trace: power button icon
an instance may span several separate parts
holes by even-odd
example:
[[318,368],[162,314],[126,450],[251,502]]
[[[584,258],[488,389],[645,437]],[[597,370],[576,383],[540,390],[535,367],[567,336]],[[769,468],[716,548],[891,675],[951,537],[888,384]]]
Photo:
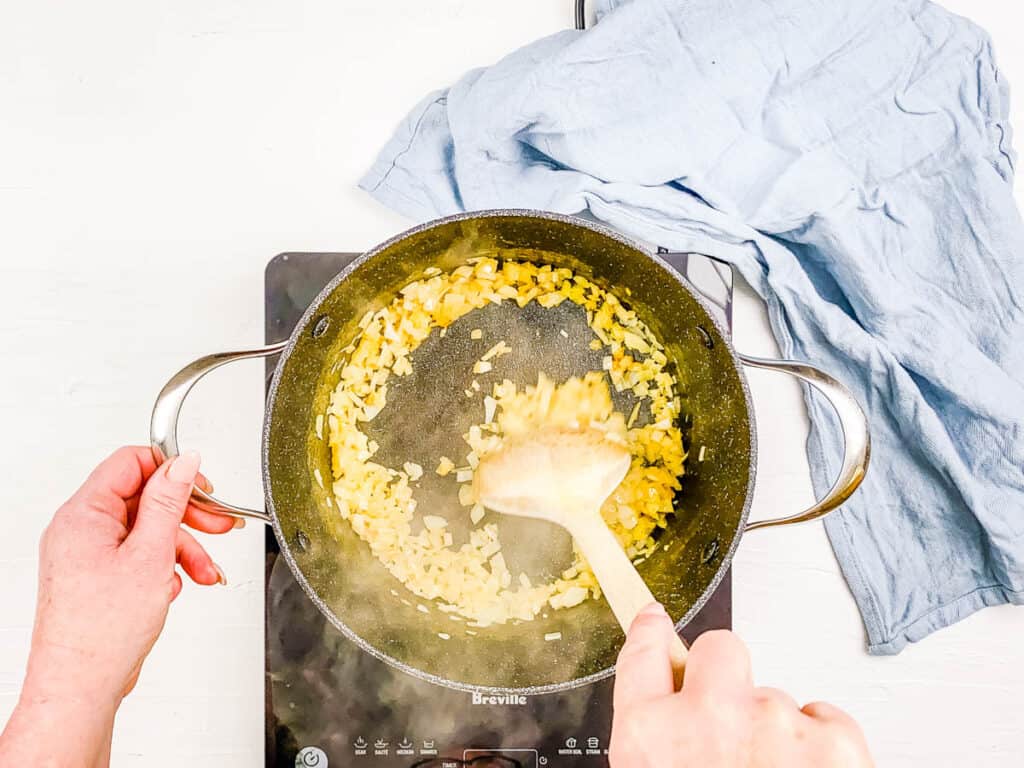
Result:
[[328,759],[326,753],[322,750],[316,747],[305,747],[297,754],[295,762],[296,768],[328,768]]

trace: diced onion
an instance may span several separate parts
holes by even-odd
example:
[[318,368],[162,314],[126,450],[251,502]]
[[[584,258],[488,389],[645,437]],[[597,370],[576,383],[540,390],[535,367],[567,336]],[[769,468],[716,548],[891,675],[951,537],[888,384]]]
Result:
[[487,361],[495,357],[499,357],[504,354],[508,354],[512,349],[503,341],[500,341],[486,352],[481,358],[482,361]]
[[[557,578],[535,585],[525,573],[514,579],[505,562],[496,523],[485,521],[486,510],[476,501],[471,479],[482,458],[501,447],[505,439],[550,423],[572,428],[592,427],[629,448],[633,461],[625,479],[604,505],[602,515],[632,561],[642,562],[657,546],[653,536],[672,513],[685,458],[678,423],[682,404],[664,347],[632,311],[610,293],[570,270],[516,259],[517,252],[492,250],[447,273],[431,266],[420,279],[405,286],[387,306],[369,311],[359,319],[359,328],[330,370],[340,378],[326,413],[315,417],[315,432],[330,443],[336,511],[369,546],[371,551],[408,590],[472,627],[527,620],[601,596],[591,568],[579,557]],[[463,468],[442,455],[434,472],[442,478],[456,471],[459,502],[470,509],[471,530],[456,546],[445,516],[417,512],[416,483],[423,477],[423,468],[410,460],[399,470],[373,460],[380,448],[363,430],[387,405],[389,380],[413,373],[413,353],[436,328],[441,339],[451,324],[477,309],[507,300],[521,307],[533,302],[546,309],[567,300],[582,308],[594,335],[589,347],[605,351],[601,370],[557,384],[542,374],[535,385],[520,387],[508,379],[493,384],[493,392],[484,398],[484,422],[471,427],[465,437],[470,449]],[[511,352],[511,346],[500,340],[473,365],[474,375],[492,372],[496,359]],[[609,383],[616,392],[631,392],[637,401],[628,420],[614,409]],[[637,427],[641,401],[646,401],[651,423]],[[464,390],[468,398],[482,389],[475,377]],[[474,328],[469,338],[482,339],[482,329]],[[429,614],[422,602],[415,609]]]
[[424,515],[423,520],[424,526],[429,530],[439,530],[447,526],[447,521],[444,517],[433,515]]

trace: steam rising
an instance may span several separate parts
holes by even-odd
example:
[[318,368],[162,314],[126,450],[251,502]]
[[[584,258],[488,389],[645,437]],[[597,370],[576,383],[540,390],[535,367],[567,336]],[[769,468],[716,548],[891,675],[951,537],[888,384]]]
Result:
[[[473,704],[471,694],[420,680],[370,656],[331,626],[298,586],[282,558],[276,559],[267,588],[275,621],[268,626],[268,674],[277,731],[278,757],[284,761],[293,760],[296,749],[315,743],[336,760],[353,754],[353,742],[360,736],[372,746],[378,737],[389,741],[392,749],[401,738],[409,738],[419,750],[424,740],[434,740],[439,754],[460,757],[465,747],[535,747],[552,756],[568,735],[584,733],[598,735],[605,746],[610,720],[610,680],[562,693],[528,697],[525,705],[498,706]],[[516,650],[492,645],[495,655]]]

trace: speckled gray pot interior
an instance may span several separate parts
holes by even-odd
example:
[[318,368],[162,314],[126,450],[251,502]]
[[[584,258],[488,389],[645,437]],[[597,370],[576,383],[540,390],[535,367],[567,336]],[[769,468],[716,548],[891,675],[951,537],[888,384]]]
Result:
[[[268,401],[264,439],[264,477],[268,506],[283,553],[306,591],[334,625],[369,652],[417,676],[451,687],[539,693],[579,685],[611,674],[623,635],[605,601],[592,601],[530,621],[477,629],[475,637],[441,611],[417,611],[419,600],[394,579],[328,503],[327,494],[313,479],[317,469],[329,486],[331,470],[328,445],[315,434],[315,417],[324,411],[338,379],[337,361],[365,312],[385,305],[403,285],[422,276],[427,267],[455,268],[481,252],[529,249],[531,259],[574,269],[611,290],[633,308],[665,344],[673,363],[683,403],[685,442],[692,451],[674,517],[656,552],[638,567],[654,594],[682,624],[699,610],[727,569],[746,519],[754,474],[755,440],[748,393],[739,362],[723,333],[687,282],[659,258],[606,228],[571,217],[525,211],[495,211],[454,216],[412,229],[362,256],[329,284],[303,317],[277,367]],[[432,433],[465,419],[464,378],[452,378],[450,371],[468,369],[477,353],[454,342],[442,350],[429,340],[411,356],[415,371],[404,391],[389,392],[389,403],[374,424],[383,452],[420,458],[416,447],[431,443]],[[559,365],[539,334],[535,350],[542,366]],[[522,358],[522,377],[535,376],[528,358]],[[520,535],[512,525],[501,533],[504,540]],[[545,633],[561,632],[561,641],[544,641]],[[705,461],[695,461],[697,447],[704,446]],[[429,455],[421,460],[430,475]]]

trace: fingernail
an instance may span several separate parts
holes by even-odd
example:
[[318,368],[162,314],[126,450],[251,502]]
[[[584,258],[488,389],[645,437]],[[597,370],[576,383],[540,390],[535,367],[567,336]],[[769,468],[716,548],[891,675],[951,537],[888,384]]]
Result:
[[225,587],[228,584],[226,576],[220,566],[214,563],[214,568],[217,572],[218,576],[217,582]]
[[240,517],[235,519],[233,527],[235,529],[240,529],[246,527],[246,522],[245,518]]
[[177,483],[194,483],[201,460],[198,452],[194,450],[190,450],[181,454],[173,459],[167,471],[167,476],[170,481]]
[[640,610],[639,615],[663,617],[668,615],[665,609],[659,602],[655,602],[649,604]]

